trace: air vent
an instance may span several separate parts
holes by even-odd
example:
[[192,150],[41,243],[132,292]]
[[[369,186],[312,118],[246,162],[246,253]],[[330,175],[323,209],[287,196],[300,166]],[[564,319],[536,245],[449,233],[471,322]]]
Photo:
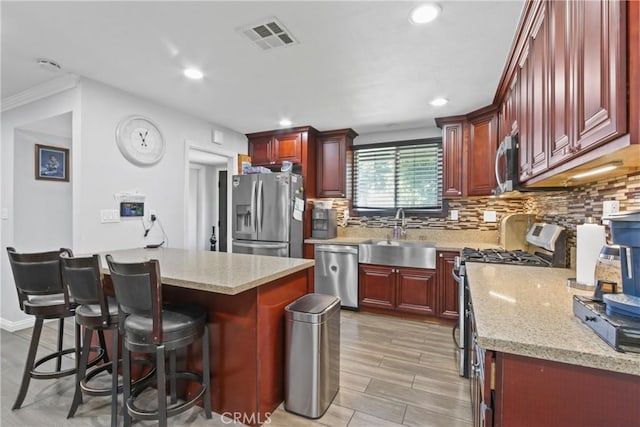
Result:
[[274,16],[270,18],[264,19],[254,24],[237,29],[263,50],[267,50],[275,48],[297,44],[295,39],[282,23],[278,21]]

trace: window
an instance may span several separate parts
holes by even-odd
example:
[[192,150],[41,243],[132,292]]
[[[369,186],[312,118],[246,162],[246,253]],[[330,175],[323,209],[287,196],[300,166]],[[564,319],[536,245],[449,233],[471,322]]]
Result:
[[354,199],[354,210],[363,214],[389,214],[400,208],[413,213],[442,213],[442,144],[440,138],[402,142],[400,143],[367,145],[354,148],[354,173],[353,177]]

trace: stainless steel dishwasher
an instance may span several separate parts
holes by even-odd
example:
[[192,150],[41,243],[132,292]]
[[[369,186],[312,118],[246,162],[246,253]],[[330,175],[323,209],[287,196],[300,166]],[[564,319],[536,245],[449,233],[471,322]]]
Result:
[[328,295],[338,296],[341,301],[341,306],[358,309],[358,246],[344,245],[329,245],[315,244],[315,273],[314,277],[315,285],[315,292]]

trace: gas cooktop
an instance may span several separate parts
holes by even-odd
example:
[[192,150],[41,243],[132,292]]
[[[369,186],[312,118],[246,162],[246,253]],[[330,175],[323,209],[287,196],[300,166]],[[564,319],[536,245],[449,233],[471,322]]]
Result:
[[482,250],[469,248],[464,248],[462,252],[462,257],[465,262],[479,262],[501,264],[540,266],[551,267],[551,262],[544,258],[544,254],[533,254],[520,250],[512,250],[508,251],[499,249],[486,249]]

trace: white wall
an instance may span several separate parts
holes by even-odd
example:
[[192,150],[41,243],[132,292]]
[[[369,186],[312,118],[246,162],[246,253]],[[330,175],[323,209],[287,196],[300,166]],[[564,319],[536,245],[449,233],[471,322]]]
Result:
[[[142,246],[146,244],[140,219],[123,220],[119,223],[101,224],[100,209],[117,209],[113,193],[136,189],[147,195],[145,211],[155,210],[167,233],[170,247],[183,247],[185,239],[185,207],[188,195],[185,191],[186,177],[185,140],[191,140],[203,146],[214,146],[234,155],[247,152],[247,143],[244,135],[93,81],[82,79],[77,87],[43,99],[2,112],[1,191],[2,208],[6,208],[10,218],[2,221],[1,235],[2,249],[15,244],[14,232],[16,211],[13,203],[14,193],[14,129],[24,124],[69,112],[73,113],[71,154],[72,218],[72,249],[78,254]],[[163,133],[167,147],[164,158],[155,166],[144,168],[129,163],[120,153],[115,142],[115,129],[121,118],[133,114],[140,114],[155,120]],[[33,322],[19,311],[13,280],[6,255],[2,255],[0,274],[2,278],[1,327],[11,330],[29,325]],[[224,132],[224,141],[222,147],[211,142],[212,129]]]
[[378,132],[365,134],[361,134],[354,139],[354,145],[359,145],[397,141],[405,141],[425,138],[442,137],[442,130],[436,127],[426,127],[422,128],[399,130],[395,130],[384,132]]
[[[80,231],[73,244],[78,252],[88,252],[144,246],[145,241],[139,219],[124,220],[119,223],[101,224],[99,210],[116,207],[113,197],[113,193],[135,189],[146,195],[145,211],[155,210],[168,236],[170,247],[183,247],[185,240],[185,206],[188,196],[185,191],[185,164],[189,164],[185,157],[185,140],[194,141],[203,146],[220,147],[211,142],[211,128],[224,132],[224,150],[235,154],[247,152],[246,136],[238,133],[136,97],[93,81],[82,81],[82,121],[81,186],[74,193],[74,231]],[[124,117],[133,114],[139,114],[149,117],[159,125],[166,142],[166,151],[163,159],[156,165],[149,167],[136,166],[127,161],[118,150],[114,137],[117,124]]]
[[[31,123],[67,113],[72,112],[72,127],[71,184],[73,188],[76,182],[74,151],[74,146],[80,139],[79,113],[80,109],[80,93],[78,88],[72,88],[34,102],[16,107],[1,113],[1,145],[0,150],[1,174],[0,197],[2,209],[6,209],[8,219],[3,219],[0,238],[1,242],[0,270],[1,284],[0,322],[2,328],[11,330],[32,325],[32,318],[23,314],[19,309],[12,275],[5,250],[6,246],[17,246],[15,237],[16,220],[21,214],[14,205],[14,170],[18,165],[14,164],[14,152],[16,129]],[[33,158],[28,163],[30,170],[34,165]],[[57,246],[58,242],[50,244]]]
[[[71,182],[40,180],[35,180],[34,163],[35,144],[41,144],[67,148],[71,149],[71,139],[57,136],[20,130],[16,130],[14,144],[14,208],[16,213],[14,224],[14,245],[19,252],[33,252],[51,250],[55,248],[72,247],[72,192]],[[69,127],[71,127],[71,118],[69,114]]]

